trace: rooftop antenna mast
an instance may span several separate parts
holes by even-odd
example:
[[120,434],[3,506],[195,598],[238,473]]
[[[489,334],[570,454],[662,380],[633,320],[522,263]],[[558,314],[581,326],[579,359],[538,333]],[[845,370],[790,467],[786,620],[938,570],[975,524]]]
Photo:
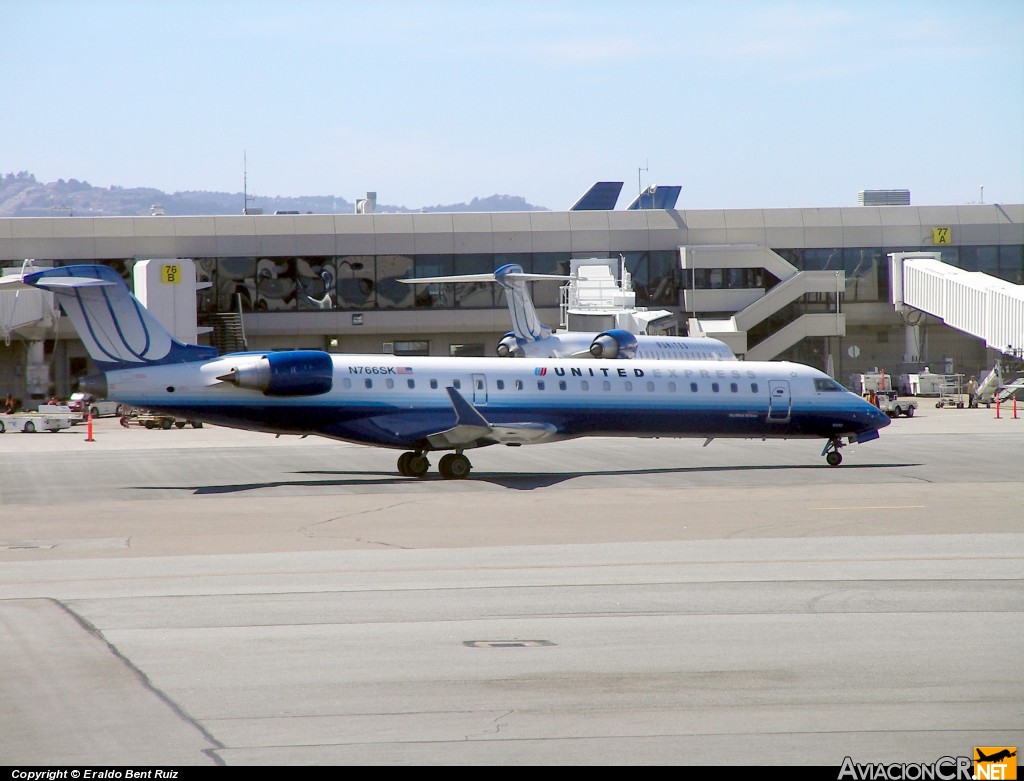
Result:
[[[642,198],[643,190],[641,179],[641,172],[649,172],[649,159],[645,161],[645,167],[642,168],[638,167],[638,198]],[[642,199],[638,202],[640,206],[643,209]]]
[[248,208],[248,204],[250,200],[247,190],[247,154],[246,150],[243,150],[243,215],[247,215],[249,213]]

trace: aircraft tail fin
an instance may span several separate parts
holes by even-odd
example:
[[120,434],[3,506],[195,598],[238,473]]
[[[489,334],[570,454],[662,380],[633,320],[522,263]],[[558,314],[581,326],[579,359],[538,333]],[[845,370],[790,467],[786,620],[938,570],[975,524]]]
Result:
[[572,211],[597,210],[614,210],[624,182],[606,182],[597,182],[582,195],[570,209]]
[[541,322],[527,287],[526,283],[532,281],[555,280],[567,281],[571,276],[527,273],[517,264],[506,264],[492,273],[406,279],[399,280],[407,284],[424,284],[470,282],[496,282],[505,290],[507,302],[512,321],[513,332],[520,343],[537,342],[550,336],[552,329]]
[[505,289],[508,308],[511,316],[513,331],[517,339],[522,342],[537,342],[551,335],[551,328],[541,322],[526,284],[530,277],[539,276],[525,274],[520,266],[515,264],[508,264],[496,270],[494,276],[498,284]]
[[218,355],[216,348],[182,343],[174,339],[162,324],[136,299],[119,273],[110,267],[98,265],[74,265],[26,273],[21,280],[25,284],[52,292],[69,318],[90,355],[102,371],[139,366],[207,360]]
[[637,196],[628,206],[626,210],[670,210],[675,208],[682,186],[662,186],[652,186]]

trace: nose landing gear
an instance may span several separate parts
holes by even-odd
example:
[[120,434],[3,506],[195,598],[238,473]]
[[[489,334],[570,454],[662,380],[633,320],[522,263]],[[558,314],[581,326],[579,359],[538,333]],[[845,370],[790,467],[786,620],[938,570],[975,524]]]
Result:
[[839,438],[835,437],[828,440],[821,454],[826,458],[827,465],[834,467],[838,467],[842,462],[842,456],[839,450],[843,445]]

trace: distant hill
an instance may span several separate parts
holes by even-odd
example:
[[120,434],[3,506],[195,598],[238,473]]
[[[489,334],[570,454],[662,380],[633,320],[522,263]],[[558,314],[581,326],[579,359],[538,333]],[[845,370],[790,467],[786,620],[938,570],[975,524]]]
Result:
[[[39,183],[33,174],[24,171],[16,173],[8,173],[0,179],[0,217],[77,216],[150,216],[152,207],[161,206],[164,214],[173,216],[242,214],[244,194],[202,191],[164,192],[154,188],[94,187],[87,182],[73,179],[47,183]],[[355,208],[352,202],[334,196],[258,197],[249,196],[249,209],[261,208],[264,214],[272,214],[276,211],[322,214],[353,213]],[[528,204],[521,196],[493,195],[485,198],[475,197],[468,203],[426,206],[417,209],[377,203],[375,213],[543,211],[547,208]]]

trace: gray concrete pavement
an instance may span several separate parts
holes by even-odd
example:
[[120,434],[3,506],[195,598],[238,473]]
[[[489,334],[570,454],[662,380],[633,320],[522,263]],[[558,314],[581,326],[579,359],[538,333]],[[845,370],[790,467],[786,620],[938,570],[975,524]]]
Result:
[[1024,673],[1018,648],[1024,602],[1024,421],[987,410],[930,409],[925,402],[915,418],[895,420],[878,441],[845,449],[843,467],[827,468],[814,441],[603,440],[475,451],[470,481],[410,480],[395,475],[395,453],[312,439],[282,438],[214,428],[155,431],[121,428],[111,418],[97,422],[92,443],[80,427],[58,434],[0,435],[0,649],[0,724],[0,764],[383,764],[826,764],[903,761],[928,762],[982,745],[1019,745],[1024,734]]

